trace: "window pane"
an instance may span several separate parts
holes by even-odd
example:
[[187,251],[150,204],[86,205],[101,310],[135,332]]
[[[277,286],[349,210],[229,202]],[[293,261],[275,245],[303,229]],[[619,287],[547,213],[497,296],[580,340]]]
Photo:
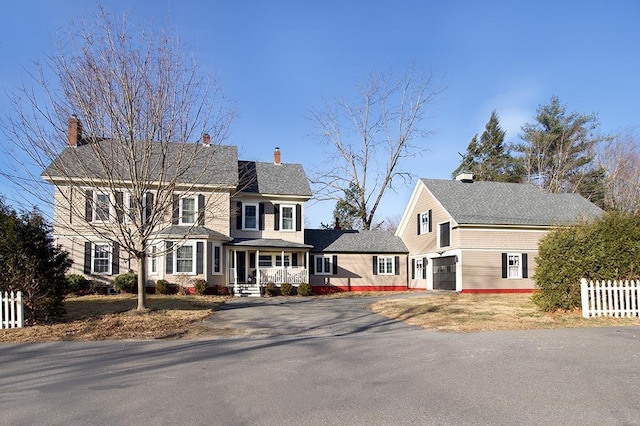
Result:
[[421,233],[427,233],[428,231],[428,213],[422,213],[421,218]]
[[331,258],[327,257],[325,257],[324,260],[324,273],[331,273]]
[[176,251],[176,271],[183,273],[189,273],[193,272],[193,246],[180,246]]
[[323,273],[323,265],[324,259],[325,258],[317,256],[315,260],[316,262],[316,273]]
[[110,254],[108,245],[94,245],[94,273],[109,273],[109,260]]
[[216,272],[216,273],[221,271],[221,266],[220,268],[221,262],[221,251],[220,247],[216,246],[214,248],[214,272]]
[[262,267],[271,267],[272,265],[272,256],[270,255],[260,255],[259,258],[259,266]]
[[283,207],[282,210],[282,229],[285,230],[293,230],[293,208],[291,207]]
[[195,198],[182,198],[182,211],[181,213],[182,223],[195,223]]
[[109,196],[106,194],[97,194],[96,197],[95,215],[95,219],[99,221],[108,221],[109,217]]
[[257,210],[255,205],[245,205],[244,227],[248,229],[257,229]]
[[520,256],[518,255],[509,255],[508,258],[508,277],[511,278],[519,278],[520,276]]

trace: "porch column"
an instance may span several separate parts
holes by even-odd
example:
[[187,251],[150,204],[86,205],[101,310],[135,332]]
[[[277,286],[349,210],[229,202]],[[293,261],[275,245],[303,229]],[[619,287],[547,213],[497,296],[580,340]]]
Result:
[[256,266],[256,284],[259,289],[260,287],[261,282],[260,278],[260,274],[259,261],[260,253],[259,249],[256,249],[256,260],[255,258],[256,263],[255,268]]
[[309,251],[306,251],[305,254],[305,260],[306,258],[305,265],[307,266],[306,269],[306,283],[309,284],[309,269],[313,266],[309,264]]
[[281,252],[281,283],[288,282],[289,282],[288,278],[286,275],[287,273],[285,265],[285,253],[283,249]]
[[234,293],[239,294],[238,284],[237,279],[237,250],[233,248],[233,261],[234,269],[233,267],[234,275]]

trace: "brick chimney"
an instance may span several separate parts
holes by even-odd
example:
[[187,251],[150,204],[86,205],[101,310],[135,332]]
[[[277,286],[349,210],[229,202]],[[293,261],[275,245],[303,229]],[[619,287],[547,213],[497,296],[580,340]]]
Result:
[[208,147],[210,146],[210,136],[208,133],[204,133],[202,137],[203,142],[203,146]]
[[73,147],[77,147],[82,138],[82,126],[79,120],[76,115],[72,115],[68,120],[68,146]]
[[341,230],[340,222],[339,217],[336,217],[335,220],[334,226],[334,230]]
[[274,153],[274,164],[279,165],[281,164],[281,155],[279,147],[276,147]]

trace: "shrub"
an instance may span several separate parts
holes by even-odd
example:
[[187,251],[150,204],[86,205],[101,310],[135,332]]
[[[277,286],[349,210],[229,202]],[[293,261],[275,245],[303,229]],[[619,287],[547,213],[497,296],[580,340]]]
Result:
[[73,294],[83,293],[89,291],[90,287],[90,281],[86,279],[83,275],[77,274],[70,274],[65,276],[66,285],[68,293],[75,293]]
[[277,286],[272,282],[270,282],[266,284],[265,288],[265,292],[267,296],[277,296],[279,292],[279,290]]
[[163,279],[160,279],[156,281],[155,286],[155,290],[157,294],[160,294],[167,295],[170,293],[170,289],[169,282]]
[[113,288],[117,291],[128,293],[133,293],[137,286],[138,278],[136,273],[132,272],[127,273],[118,275],[114,280],[113,284]]
[[217,293],[220,295],[229,295],[229,288],[226,286],[222,285],[217,287]]
[[193,287],[195,291],[198,295],[204,295],[207,289],[207,281],[203,279],[197,279],[193,281]]
[[310,284],[306,283],[302,283],[298,285],[297,294],[300,296],[310,296],[313,294],[312,287]]
[[534,278],[537,291],[532,300],[543,310],[547,311],[575,309],[581,306],[580,285],[580,278],[605,280],[624,279],[633,279],[640,276],[640,216],[615,212],[607,214],[591,223],[587,223],[565,228],[560,228],[547,234],[540,243],[536,272]]
[[181,296],[186,296],[190,294],[187,286],[181,284],[177,284],[177,294]]
[[293,290],[293,286],[289,283],[282,283],[280,289],[280,294],[284,296],[288,296],[292,294]]

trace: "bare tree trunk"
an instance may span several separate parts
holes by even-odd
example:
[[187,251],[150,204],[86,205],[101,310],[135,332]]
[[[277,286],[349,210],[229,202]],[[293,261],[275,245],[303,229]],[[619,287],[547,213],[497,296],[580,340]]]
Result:
[[146,263],[147,257],[144,251],[140,253],[142,255],[136,259],[138,263],[138,284],[137,311],[143,311],[147,309],[146,304],[146,291],[147,271],[147,267]]

